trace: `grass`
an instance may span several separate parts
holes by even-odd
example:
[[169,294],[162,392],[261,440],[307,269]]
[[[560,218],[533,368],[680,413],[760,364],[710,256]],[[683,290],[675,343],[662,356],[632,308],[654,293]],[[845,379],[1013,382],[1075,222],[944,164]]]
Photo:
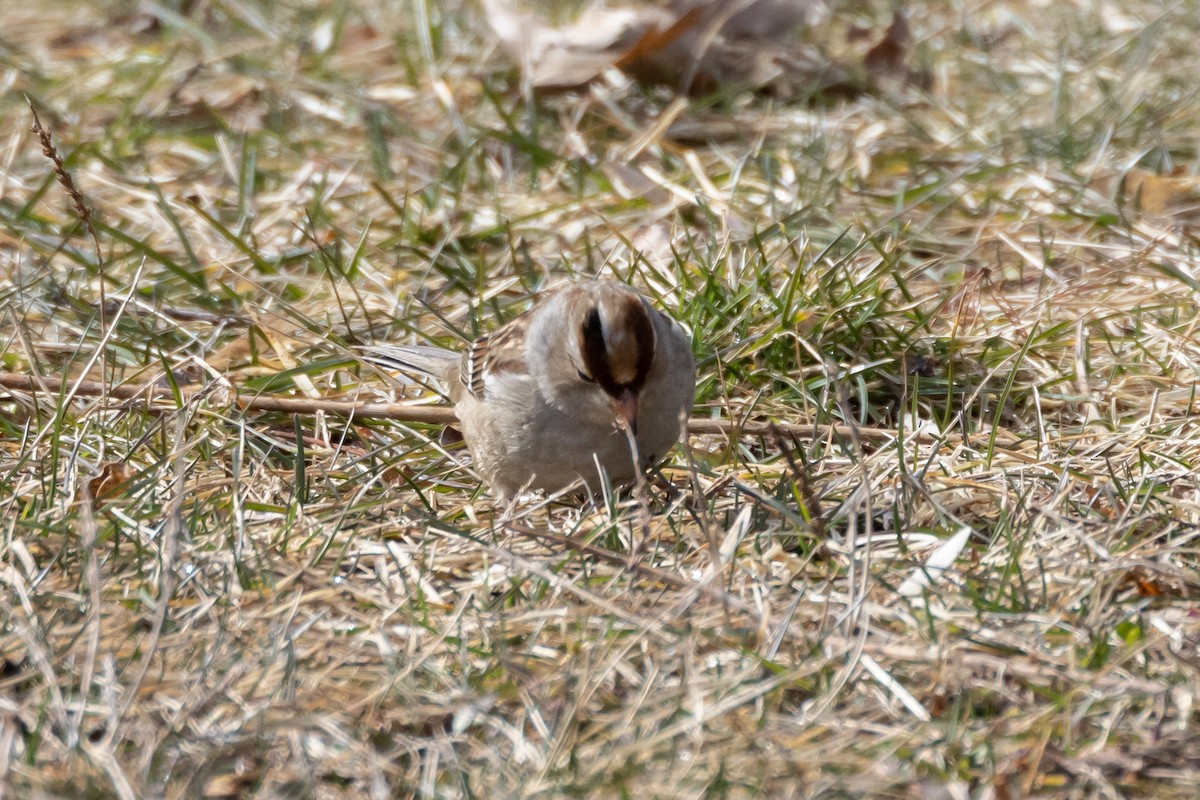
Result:
[[[741,95],[672,104],[670,93],[605,80],[586,90],[531,98],[474,4],[296,3],[162,3],[155,19],[124,3],[8,3],[0,60],[0,372],[42,375],[51,391],[0,396],[0,786],[14,797],[948,797],[1192,798],[1200,773],[1196,719],[1200,523],[1195,145],[1200,129],[1193,48],[1200,21],[1191,6],[996,3],[913,6],[909,64],[931,76],[929,93],[888,81],[865,95],[800,102]],[[428,397],[353,363],[351,345],[376,339],[452,343],[492,329],[562,282],[599,273],[635,284],[691,328],[701,373],[696,416],[839,425],[843,434],[804,438],[693,436],[665,469],[680,495],[654,494],[648,528],[635,501],[497,506],[430,425],[241,411],[226,390],[365,400]],[[178,400],[154,407],[59,392],[61,377],[168,386]],[[844,34],[855,24],[885,29],[887,8],[848,5],[812,36],[852,65],[863,51]],[[94,218],[99,255],[33,133],[29,97]]]

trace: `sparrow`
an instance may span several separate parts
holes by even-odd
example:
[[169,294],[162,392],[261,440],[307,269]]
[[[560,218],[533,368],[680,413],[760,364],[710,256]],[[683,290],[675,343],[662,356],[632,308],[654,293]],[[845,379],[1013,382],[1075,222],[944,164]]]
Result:
[[[437,347],[380,345],[366,347],[368,360],[385,367],[430,375],[445,386],[475,468],[494,493],[505,498],[533,490],[555,492],[582,481],[589,490],[628,483],[664,457],[679,440],[694,399],[696,375],[689,334],[629,286],[609,280],[591,280],[564,289],[458,352]],[[636,442],[636,462],[629,443]]]

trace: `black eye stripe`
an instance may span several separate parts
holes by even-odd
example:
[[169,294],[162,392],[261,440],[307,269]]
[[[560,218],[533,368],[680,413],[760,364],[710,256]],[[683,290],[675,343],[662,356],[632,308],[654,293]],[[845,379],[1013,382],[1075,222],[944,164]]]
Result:
[[636,355],[636,363],[631,380],[617,381],[613,373],[600,308],[593,305],[585,314],[580,327],[581,378],[596,383],[609,395],[615,397],[627,391],[640,392],[646,381],[653,365],[655,346],[655,335],[652,322],[641,301],[634,297],[623,306],[613,310],[624,333],[632,338],[633,353],[626,352],[630,349],[628,340],[622,347],[623,356]]
[[583,369],[579,371],[588,376],[607,390],[612,381],[610,374],[602,325],[599,309],[593,306],[585,316],[581,327],[582,363]]

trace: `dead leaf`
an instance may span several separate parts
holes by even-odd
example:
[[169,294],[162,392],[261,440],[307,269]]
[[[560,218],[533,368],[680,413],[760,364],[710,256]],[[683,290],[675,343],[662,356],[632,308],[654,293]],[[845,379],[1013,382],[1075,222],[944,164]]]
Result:
[[635,44],[624,53],[617,63],[618,66],[627,67],[635,66],[643,60],[656,57],[660,53],[667,52],[677,44],[684,45],[685,41],[682,37],[694,28],[704,16],[702,10],[698,8],[687,12],[670,24],[670,26],[661,31],[656,28],[649,28]]
[[269,109],[263,82],[256,77],[235,73],[199,69],[187,75],[187,79],[173,94],[173,103],[167,114],[172,118],[203,118],[207,116],[222,119],[226,125],[239,132],[253,132],[261,129]]
[[637,60],[627,60],[628,71],[641,82],[667,85],[687,94],[701,94],[728,89],[767,90],[778,95],[784,84],[810,83],[819,79],[826,66],[822,58],[801,51],[793,36],[798,27],[814,25],[825,16],[826,5],[820,0],[674,0],[669,7],[684,20],[689,20],[688,29],[667,47],[642,53]]
[[1200,177],[1184,174],[1181,169],[1165,176],[1138,169],[1131,169],[1123,178],[1118,188],[1118,199],[1138,210],[1151,215],[1175,215],[1196,210],[1200,205]]
[[205,783],[202,790],[202,797],[206,800],[225,800],[229,798],[245,797],[247,790],[252,784],[261,779],[261,770],[255,769],[236,772],[230,772],[212,776]]
[[671,232],[667,225],[659,221],[641,227],[635,232],[630,242],[632,249],[658,273],[664,275],[668,274],[675,260],[675,249]]
[[867,51],[863,64],[877,88],[901,89],[907,86],[915,86],[922,89],[928,89],[932,83],[932,76],[926,72],[910,68],[906,63],[912,39],[911,30],[903,12],[897,11],[882,39]]
[[1177,573],[1165,568],[1160,569],[1150,566],[1139,565],[1132,567],[1121,576],[1121,588],[1132,588],[1140,598],[1153,598],[1162,597],[1180,599],[1191,599],[1195,597],[1200,586],[1190,574]]
[[819,95],[852,97],[867,92],[895,93],[912,86],[927,90],[933,83],[930,74],[907,66],[912,37],[905,15],[897,11],[885,33],[868,49],[863,49],[872,38],[867,30],[859,33],[864,46],[845,59],[831,58],[825,51],[794,36],[797,29],[823,20],[827,8],[823,0],[669,0],[665,6],[591,8],[571,24],[553,28],[531,14],[515,11],[508,3],[515,0],[481,0],[492,29],[507,52],[517,61],[528,84],[538,89],[566,89],[585,85],[610,68],[617,68],[642,85],[665,86],[685,95],[702,95],[714,92],[757,91],[785,100]]
[[123,462],[110,461],[102,464],[99,475],[89,481],[87,485],[89,495],[92,499],[94,506],[98,508],[126,491],[132,474],[127,465]]
[[562,89],[583,85],[611,67],[619,68],[643,84],[664,85],[692,94],[734,87],[759,88],[781,73],[780,65],[802,63],[806,72],[818,66],[816,59],[795,60],[794,48],[785,42],[798,25],[816,20],[825,6],[821,0],[678,0],[664,8],[648,7],[591,8],[572,24],[556,28],[547,25],[534,16],[512,10],[503,0],[481,0],[494,33],[511,56],[521,64],[523,74],[533,87]]
[[721,37],[732,40],[741,39],[755,41],[780,41],[790,36],[798,27],[817,25],[827,14],[827,7],[822,0],[673,0],[668,7],[679,15],[698,9],[705,13],[704,26],[716,20]]
[[623,199],[643,199],[653,206],[664,206],[671,202],[673,197],[669,190],[652,180],[644,173],[630,165],[613,161],[605,161],[600,165],[600,169],[608,179],[614,191]]
[[895,73],[904,71],[904,61],[911,36],[910,28],[904,15],[897,11],[883,38],[866,53],[864,64],[870,72],[888,72]]
[[439,437],[439,444],[444,448],[457,447],[465,443],[465,438],[459,428],[449,425],[443,427]]
[[645,35],[669,28],[675,20],[669,12],[654,8],[592,8],[582,14],[574,24],[558,28],[547,25],[533,15],[515,11],[502,0],[482,0],[489,24],[502,45],[520,65],[526,78],[534,88],[568,88],[585,84],[613,65],[637,45]]

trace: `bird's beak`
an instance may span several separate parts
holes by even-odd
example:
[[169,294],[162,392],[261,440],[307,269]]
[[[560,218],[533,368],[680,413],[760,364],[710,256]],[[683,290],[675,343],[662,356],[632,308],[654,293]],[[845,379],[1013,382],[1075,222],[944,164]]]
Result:
[[624,389],[612,402],[613,408],[624,422],[632,434],[636,437],[637,429],[638,398],[636,393],[628,389]]

